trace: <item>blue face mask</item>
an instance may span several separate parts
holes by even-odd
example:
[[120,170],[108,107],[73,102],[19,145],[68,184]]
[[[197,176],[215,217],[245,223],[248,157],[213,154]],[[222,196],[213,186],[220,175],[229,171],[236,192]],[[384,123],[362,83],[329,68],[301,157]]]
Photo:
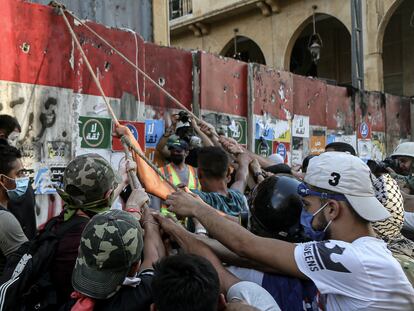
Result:
[[[15,188],[10,190],[3,186],[6,190],[8,196],[11,201],[13,201],[17,200],[22,197],[23,197],[27,190],[29,183],[29,179],[28,177],[24,177],[22,178],[18,178],[14,179],[16,186]],[[6,176],[6,178],[14,180],[10,178]]]
[[331,219],[326,226],[323,231],[313,229],[312,224],[312,222],[315,216],[325,208],[328,204],[327,202],[325,205],[324,205],[313,214],[307,211],[303,208],[302,207],[300,222],[304,229],[304,232],[306,236],[315,241],[322,241],[325,237],[327,228],[328,228],[332,221]]

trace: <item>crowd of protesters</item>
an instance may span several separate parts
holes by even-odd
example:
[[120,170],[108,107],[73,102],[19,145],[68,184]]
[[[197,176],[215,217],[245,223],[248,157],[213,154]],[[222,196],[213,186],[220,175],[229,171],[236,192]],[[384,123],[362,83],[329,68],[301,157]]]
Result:
[[117,171],[101,156],[94,154],[77,155],[66,167],[61,188],[57,189],[64,203],[62,214],[53,218],[36,234],[33,190],[24,169],[16,142],[20,129],[18,122],[10,116],[0,115],[0,310],[157,310],[161,311],[268,310],[310,311],[327,310],[414,310],[414,159],[414,143],[406,142],[399,145],[386,161],[366,163],[357,157],[353,147],[344,143],[333,143],[326,146],[324,154],[306,156],[301,167],[290,168],[278,154],[265,158],[251,152],[206,122],[198,122],[182,113],[174,116],[158,144],[157,151],[165,163],[159,168],[163,175],[179,189],[161,200],[142,189],[130,189],[127,174],[136,170],[135,162],[127,160],[122,171]]

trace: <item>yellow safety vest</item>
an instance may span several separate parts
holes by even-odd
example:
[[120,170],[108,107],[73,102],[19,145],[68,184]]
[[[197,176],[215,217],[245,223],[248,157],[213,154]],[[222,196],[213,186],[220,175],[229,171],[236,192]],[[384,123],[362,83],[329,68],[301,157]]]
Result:
[[[169,179],[169,181],[176,185],[182,184],[182,182],[177,172],[172,164],[170,163],[160,169],[163,174]],[[192,189],[196,189],[200,190],[201,186],[198,180],[196,172],[194,167],[187,165],[189,173],[189,175],[188,182],[186,186],[191,190]]]

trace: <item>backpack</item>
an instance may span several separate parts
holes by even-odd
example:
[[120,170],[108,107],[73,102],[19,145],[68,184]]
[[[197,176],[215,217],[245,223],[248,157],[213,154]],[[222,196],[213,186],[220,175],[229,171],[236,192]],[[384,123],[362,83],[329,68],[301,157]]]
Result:
[[[49,220],[42,231],[32,240],[25,243],[15,252],[7,257],[7,262],[0,280],[0,311],[9,311],[7,310],[19,311],[40,310],[42,311],[57,310],[57,295],[54,284],[51,280],[49,268],[53,262],[55,253],[60,239],[74,227],[89,221],[90,219],[76,215],[69,221],[63,223],[63,213]],[[53,230],[57,224],[61,224],[57,230]]]

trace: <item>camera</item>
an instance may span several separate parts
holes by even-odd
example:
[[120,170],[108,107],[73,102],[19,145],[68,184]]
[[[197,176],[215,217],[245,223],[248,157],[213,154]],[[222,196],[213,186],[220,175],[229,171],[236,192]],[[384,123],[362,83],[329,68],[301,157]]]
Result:
[[190,144],[191,140],[192,137],[195,136],[195,132],[191,125],[190,121],[190,117],[188,113],[185,111],[180,111],[178,114],[176,129],[175,134],[185,141]]
[[189,121],[189,116],[187,112],[185,111],[180,111],[178,114],[178,121],[181,121],[183,123],[188,123]]
[[398,164],[398,160],[390,157],[388,157],[382,161],[378,161],[370,160],[367,161],[367,164],[371,171],[374,175],[379,175],[383,174],[388,173],[387,168],[390,168],[394,170],[394,171],[398,171],[399,166]]

